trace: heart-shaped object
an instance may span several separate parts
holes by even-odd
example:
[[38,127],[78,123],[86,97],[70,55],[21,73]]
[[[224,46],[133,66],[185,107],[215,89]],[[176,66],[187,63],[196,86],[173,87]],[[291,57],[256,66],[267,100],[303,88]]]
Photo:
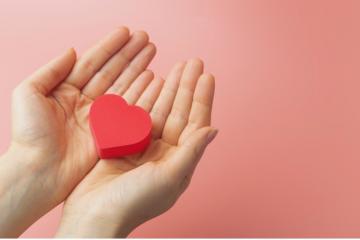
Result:
[[150,142],[151,136],[152,121],[148,113],[141,108],[136,106],[129,106],[124,99],[117,95],[107,94],[96,98],[90,109],[90,126],[95,142],[98,154],[102,159],[116,158],[140,152],[146,149]]

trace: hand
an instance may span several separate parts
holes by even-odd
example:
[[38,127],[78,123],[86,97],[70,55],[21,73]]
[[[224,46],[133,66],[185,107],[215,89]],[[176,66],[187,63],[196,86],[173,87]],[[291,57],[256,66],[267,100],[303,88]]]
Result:
[[63,201],[73,189],[95,164],[98,160],[94,144],[88,125],[88,113],[90,105],[96,97],[107,92],[123,95],[134,80],[148,82],[153,78],[153,74],[145,69],[155,55],[155,46],[149,42],[147,34],[143,32],[134,32],[131,37],[127,28],[121,27],[110,34],[83,55],[80,59],[76,60],[76,55],[73,48],[40,69],[17,87],[13,94],[12,109],[12,141],[8,152],[1,161],[2,167],[0,171],[0,208],[0,236],[17,236],[36,220],[48,211]]
[[213,75],[203,74],[203,63],[199,60],[195,59],[184,63],[177,64],[170,72],[159,96],[160,88],[145,91],[138,101],[133,92],[141,92],[130,88],[125,98],[131,104],[135,104],[150,112],[153,123],[153,136],[152,143],[144,153],[113,160],[100,160],[87,176],[79,184],[66,201],[63,216],[58,234],[59,237],[124,237],[140,224],[162,213],[171,207],[188,185],[195,168],[206,147],[216,136],[217,130],[210,127],[212,103],[215,85]]

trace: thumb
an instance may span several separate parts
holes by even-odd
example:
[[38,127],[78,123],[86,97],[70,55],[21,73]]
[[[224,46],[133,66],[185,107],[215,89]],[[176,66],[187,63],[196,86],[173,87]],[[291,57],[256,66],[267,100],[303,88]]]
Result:
[[181,145],[180,145],[173,158],[169,159],[167,163],[169,166],[171,173],[181,178],[187,177],[193,173],[208,144],[212,142],[216,136],[218,132],[218,130],[214,128],[210,127],[204,127],[197,130],[189,136],[187,140]]

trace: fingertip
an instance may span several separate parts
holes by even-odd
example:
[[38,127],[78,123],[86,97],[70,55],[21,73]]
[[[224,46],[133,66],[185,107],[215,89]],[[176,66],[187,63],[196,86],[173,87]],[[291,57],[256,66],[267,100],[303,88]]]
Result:
[[75,62],[77,58],[77,54],[75,49],[73,48],[75,47],[72,47],[68,49],[66,53],[66,55],[69,55],[71,59],[73,59]]
[[181,69],[186,65],[186,61],[185,61],[181,60],[183,61],[178,61],[174,66],[175,69]]
[[148,69],[146,69],[142,74],[149,78],[153,79],[154,77],[154,72],[152,70]]
[[116,41],[123,42],[128,40],[130,35],[129,30],[127,27],[121,26],[119,27],[118,27],[110,33],[109,33],[108,37],[114,39]]
[[117,31],[124,33],[128,35],[130,34],[130,31],[128,27],[126,26],[119,26],[117,29]]
[[213,88],[215,85],[215,78],[213,74],[209,73],[204,73],[200,76],[199,81],[200,83],[204,83],[208,85],[211,85]]
[[210,73],[203,73],[202,76],[203,77],[211,81],[214,81],[215,79],[214,75]]
[[65,64],[62,66],[67,66],[70,68],[75,64],[77,56],[76,53],[75,49],[72,47],[70,47],[56,57],[51,60],[49,64],[52,64],[59,65],[59,63],[61,68],[61,64]]
[[148,33],[142,30],[137,30],[139,31],[135,31],[133,34],[133,37],[136,38],[142,39],[143,41],[147,42],[149,41],[149,37]]
[[157,49],[156,45],[154,43],[150,42],[147,44],[147,47],[156,53]]
[[188,64],[195,65],[200,67],[203,68],[204,64],[203,60],[201,58],[197,57],[193,58],[192,58],[187,61]]
[[151,43],[149,43],[144,47],[143,51],[145,51],[145,54],[149,56],[150,55],[152,59],[156,54],[156,50],[157,51],[155,44],[154,44],[150,42]]
[[180,72],[184,70],[186,63],[186,61],[178,61],[178,62],[174,64],[169,73],[168,76],[177,72]]

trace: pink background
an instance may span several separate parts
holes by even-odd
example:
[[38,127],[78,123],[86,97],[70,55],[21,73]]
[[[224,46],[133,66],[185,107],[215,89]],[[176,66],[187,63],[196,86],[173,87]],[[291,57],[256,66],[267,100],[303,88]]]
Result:
[[[360,94],[360,1],[302,0],[237,0],[111,1],[25,1],[1,0],[0,5],[0,91],[1,123],[0,150],[5,150],[10,138],[10,91],[26,76],[39,66],[71,46],[82,52],[105,34],[120,25],[127,25],[132,29],[145,29],[150,33],[152,40],[158,47],[158,54],[151,68],[164,76],[172,64],[179,60],[197,56],[205,59],[206,71],[214,73],[217,78],[217,86],[213,122],[220,130],[219,136],[202,159],[191,186],[174,208],[165,214],[145,224],[132,233],[132,237],[207,237],[360,236]],[[23,237],[51,237],[56,230],[62,210],[57,208],[32,226]]]

